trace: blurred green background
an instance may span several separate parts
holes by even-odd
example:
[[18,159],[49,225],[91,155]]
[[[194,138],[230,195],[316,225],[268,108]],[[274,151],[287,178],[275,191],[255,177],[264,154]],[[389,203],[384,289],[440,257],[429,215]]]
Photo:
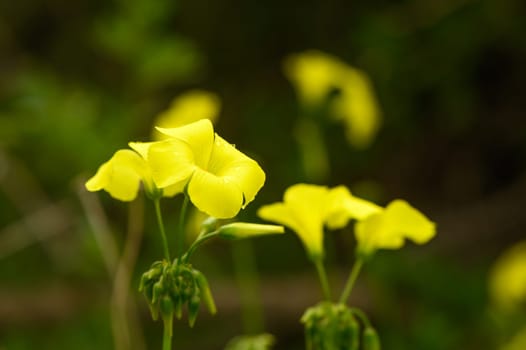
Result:
[[[299,102],[281,67],[285,56],[312,48],[327,52],[366,72],[372,81],[383,116],[383,124],[372,146],[358,151],[347,144],[341,125],[327,122],[323,127],[331,170],[323,185],[347,184],[353,192],[383,204],[394,198],[405,198],[438,224],[438,235],[428,246],[378,253],[360,277],[352,302],[368,311],[382,338],[385,349],[494,349],[514,332],[514,326],[504,326],[492,314],[487,289],[488,271],[501,251],[524,236],[526,224],[526,64],[526,2],[518,0],[330,1],[104,1],[20,0],[0,2],[0,349],[113,349],[115,293],[114,280],[117,258],[124,250],[125,235],[136,234],[140,243],[137,260],[130,280],[133,317],[128,317],[136,349],[160,349],[161,324],[151,321],[144,299],[136,291],[139,276],[161,252],[151,204],[140,200],[130,205],[113,200],[105,193],[87,195],[82,183],[119,148],[124,148],[130,140],[148,140],[155,115],[167,108],[174,97],[194,87],[218,93],[223,105],[216,131],[259,162],[268,175],[266,185],[240,218],[255,221],[258,206],[280,200],[284,190],[293,183],[310,181],[303,173],[293,128],[300,115]],[[287,236],[259,238],[246,245],[256,253],[266,330],[278,337],[275,349],[303,349],[301,312],[320,298],[316,277],[296,237],[288,231]],[[240,300],[230,242],[215,241],[204,248],[194,265],[207,274],[220,311],[214,318],[203,312],[192,330],[183,322],[176,322],[175,341],[178,349],[220,349],[231,338],[242,333]],[[330,279],[341,285],[353,258],[353,237],[349,228],[328,236]],[[168,226],[174,228],[179,200],[164,203]],[[144,206],[144,231],[141,223]]]

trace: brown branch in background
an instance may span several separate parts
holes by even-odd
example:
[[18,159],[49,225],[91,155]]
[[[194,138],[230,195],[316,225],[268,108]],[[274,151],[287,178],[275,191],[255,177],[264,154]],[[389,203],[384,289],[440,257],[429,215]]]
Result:
[[49,239],[70,230],[74,225],[74,216],[67,201],[56,204],[51,202],[31,172],[20,162],[0,150],[0,189],[22,216],[21,220],[3,229],[0,233],[0,258],[4,258],[21,250],[38,241],[52,261],[58,266],[63,266],[67,257],[56,247],[49,243]]
[[144,226],[144,207],[143,200],[139,199],[130,203],[129,210],[128,229],[122,253],[118,259],[119,254],[116,242],[109,228],[108,220],[101,205],[96,196],[86,191],[84,187],[85,179],[79,179],[77,187],[77,192],[99,248],[103,256],[109,276],[113,279],[113,291],[111,299],[111,315],[115,349],[120,350],[141,350],[146,348],[135,301],[129,297],[130,283],[141,243]]
[[141,195],[134,201],[129,204],[128,226],[128,230],[123,251],[118,264],[114,280],[112,299],[112,325],[115,338],[115,350],[142,350],[146,348],[144,338],[135,300],[130,297],[130,288],[131,280],[136,263],[144,231],[144,200]]

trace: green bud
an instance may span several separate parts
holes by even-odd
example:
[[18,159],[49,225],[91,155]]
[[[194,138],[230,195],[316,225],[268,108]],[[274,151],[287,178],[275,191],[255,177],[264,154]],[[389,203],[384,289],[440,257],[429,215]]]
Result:
[[154,321],[158,320],[159,314],[159,308],[157,304],[153,304],[149,302],[147,303],[151,314],[152,318]]
[[152,303],[156,303],[160,298],[164,292],[163,278],[161,278],[161,279],[153,284],[153,291],[151,301]]
[[205,276],[200,272],[196,270],[193,270],[193,275],[198,286],[199,290],[201,294],[201,297],[208,309],[211,314],[215,314],[217,310],[207,281]]
[[284,226],[274,225],[256,224],[250,223],[236,222],[221,226],[218,230],[219,235],[224,238],[231,239],[240,239],[260,235],[271,234],[284,233]]
[[164,295],[160,298],[159,303],[159,309],[163,318],[163,319],[167,317],[172,317],[174,312],[174,304],[172,300],[169,296],[165,295]]
[[194,326],[199,310],[200,306],[200,302],[201,300],[199,296],[200,295],[195,294],[195,295],[191,297],[188,303],[188,312],[189,326],[192,327]]
[[377,333],[372,327],[368,327],[364,330],[363,335],[363,341],[362,339],[363,350],[381,350],[381,347],[379,338]]
[[175,314],[177,318],[177,319],[181,319],[184,301],[181,295],[176,295],[174,300],[175,302]]

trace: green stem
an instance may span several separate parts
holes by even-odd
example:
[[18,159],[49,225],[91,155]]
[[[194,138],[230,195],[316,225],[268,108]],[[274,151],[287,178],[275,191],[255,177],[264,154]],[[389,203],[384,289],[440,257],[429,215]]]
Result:
[[233,260],[239,286],[240,292],[242,310],[242,321],[245,334],[257,334],[262,332],[264,328],[263,316],[259,291],[259,282],[256,264],[254,254],[254,249],[251,241],[233,242],[232,247]]
[[363,265],[363,259],[359,258],[358,257],[352,268],[348,278],[347,280],[339,302],[342,304],[346,303],[349,298],[360,271]]
[[366,329],[371,327],[371,324],[368,318],[365,313],[361,310],[357,308],[352,308],[350,309],[353,314],[358,317]]
[[172,350],[172,334],[173,322],[173,318],[171,315],[170,317],[163,319],[164,326],[163,335],[163,345],[162,349],[165,350]]
[[188,262],[188,261],[196,249],[205,241],[219,234],[219,231],[212,231],[214,232],[205,233],[205,232],[199,235],[198,237],[192,244],[185,254],[183,255],[181,260],[184,262]]
[[322,289],[323,294],[326,301],[331,301],[331,294],[329,285],[326,272],[322,261],[323,260],[318,258],[313,260],[314,263],[319,277]]
[[178,229],[176,237],[176,257],[178,257],[182,254],[184,250],[185,236],[185,227],[184,227],[187,209],[188,207],[189,199],[188,195],[184,194],[184,200],[181,207],[180,216],[178,225]]
[[169,261],[171,260],[170,255],[169,248],[167,240],[163,221],[161,211],[160,204],[160,200],[155,198],[154,202],[156,214],[157,219],[161,235],[165,258]]

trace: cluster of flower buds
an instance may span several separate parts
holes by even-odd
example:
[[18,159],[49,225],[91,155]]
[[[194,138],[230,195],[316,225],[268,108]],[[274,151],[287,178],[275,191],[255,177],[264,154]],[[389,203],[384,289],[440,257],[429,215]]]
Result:
[[165,260],[154,262],[149,270],[143,274],[140,282],[139,291],[143,293],[147,300],[153,319],[157,320],[160,314],[164,321],[171,320],[174,315],[179,319],[183,316],[183,306],[187,307],[189,325],[193,326],[197,317],[201,302],[203,301],[212,315],[216,312],[216,307],[205,276],[199,271],[195,269],[188,263],[175,259],[172,264]]
[[[302,317],[301,322],[305,324],[305,331],[307,350],[380,350],[380,343],[376,331],[367,323],[362,335],[360,335],[360,325],[353,310],[343,304],[336,304],[328,302],[322,302],[312,307],[307,309]],[[360,336],[362,338],[360,343]]]

